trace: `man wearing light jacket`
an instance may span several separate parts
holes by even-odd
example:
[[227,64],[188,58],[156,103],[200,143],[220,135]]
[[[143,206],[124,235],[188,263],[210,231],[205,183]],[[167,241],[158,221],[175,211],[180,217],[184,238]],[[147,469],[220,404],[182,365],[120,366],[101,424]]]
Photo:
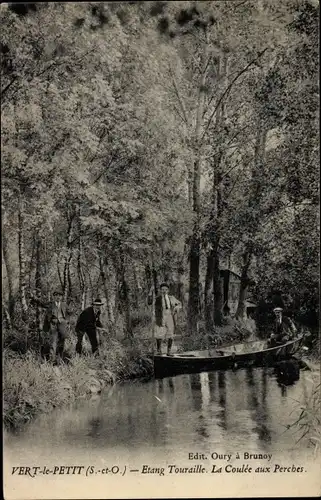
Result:
[[165,339],[167,343],[167,355],[170,356],[174,337],[177,314],[182,306],[180,301],[173,296],[169,294],[169,287],[167,283],[162,283],[160,286],[160,294],[156,297],[154,306],[155,308],[155,336],[157,347],[157,353],[162,355],[162,343]]

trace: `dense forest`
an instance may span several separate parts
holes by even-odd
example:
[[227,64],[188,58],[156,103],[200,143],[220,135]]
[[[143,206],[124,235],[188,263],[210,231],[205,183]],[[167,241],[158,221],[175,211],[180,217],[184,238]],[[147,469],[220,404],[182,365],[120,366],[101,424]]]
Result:
[[128,338],[135,337],[135,329],[148,320],[147,297],[150,289],[166,279],[183,303],[187,333],[210,332],[223,322],[223,301],[219,270],[228,263],[239,270],[240,283],[236,318],[243,318],[248,289],[262,316],[272,295],[282,293],[298,321],[316,327],[319,313],[319,271],[318,4],[311,0],[239,0],[231,1],[37,3],[1,5],[1,122],[3,318],[7,339],[19,333],[34,339],[40,334],[43,313],[38,300],[50,300],[52,291],[59,286],[75,314],[100,295],[106,302],[106,322],[111,330]]

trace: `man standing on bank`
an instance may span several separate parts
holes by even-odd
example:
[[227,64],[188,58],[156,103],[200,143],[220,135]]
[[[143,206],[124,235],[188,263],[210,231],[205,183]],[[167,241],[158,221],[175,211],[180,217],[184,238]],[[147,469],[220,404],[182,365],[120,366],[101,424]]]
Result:
[[62,358],[64,351],[64,347],[65,341],[68,335],[68,313],[66,304],[63,300],[63,294],[59,290],[53,291],[53,301],[49,303],[44,320],[43,331],[50,334],[50,357],[52,361],[56,361],[56,358]]
[[100,321],[101,307],[104,305],[100,298],[97,298],[90,307],[83,310],[79,316],[77,321],[76,328],[77,338],[76,353],[81,354],[82,352],[82,345],[83,337],[86,333],[90,342],[93,354],[97,355],[99,354],[98,347],[97,328],[102,328],[101,319]]
[[162,283],[160,286],[160,293],[155,300],[155,335],[157,347],[157,353],[162,355],[162,342],[163,340],[167,341],[167,355],[170,356],[172,347],[177,315],[182,306],[180,301],[173,296],[169,294],[169,287],[167,283]]

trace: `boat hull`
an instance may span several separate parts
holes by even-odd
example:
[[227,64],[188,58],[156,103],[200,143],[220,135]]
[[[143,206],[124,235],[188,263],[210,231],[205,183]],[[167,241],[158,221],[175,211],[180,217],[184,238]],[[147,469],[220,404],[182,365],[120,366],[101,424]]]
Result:
[[154,356],[154,373],[156,378],[162,378],[179,374],[188,373],[197,373],[205,371],[224,370],[242,368],[249,366],[260,366],[271,365],[278,361],[289,358],[296,353],[302,342],[302,336],[285,344],[271,348],[250,352],[233,352],[233,348],[229,348],[224,352],[223,348],[222,351],[225,354],[212,356],[200,356],[191,352],[172,356],[158,355]]

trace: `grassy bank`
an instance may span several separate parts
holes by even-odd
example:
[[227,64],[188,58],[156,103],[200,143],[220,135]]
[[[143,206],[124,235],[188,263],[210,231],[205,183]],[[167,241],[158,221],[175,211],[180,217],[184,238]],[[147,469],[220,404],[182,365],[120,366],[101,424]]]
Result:
[[306,396],[303,402],[297,402],[297,407],[298,417],[287,426],[295,431],[298,441],[306,437],[314,448],[316,454],[321,450],[321,395],[320,372],[319,366],[316,363],[312,368],[310,375],[311,390],[308,396]]
[[55,366],[51,363],[42,359],[37,353],[30,351],[24,354],[18,354],[7,348],[3,352],[3,413],[5,429],[15,429],[29,421],[39,413],[50,411],[54,408],[73,402],[80,397],[84,397],[99,393],[106,385],[115,383],[120,380],[151,376],[153,367],[151,361],[147,356],[147,346],[137,342],[135,346],[125,345],[114,339],[107,339],[101,349],[100,356],[96,358],[88,354],[80,357],[75,355],[67,357],[71,354],[73,346],[68,346],[66,360]]

